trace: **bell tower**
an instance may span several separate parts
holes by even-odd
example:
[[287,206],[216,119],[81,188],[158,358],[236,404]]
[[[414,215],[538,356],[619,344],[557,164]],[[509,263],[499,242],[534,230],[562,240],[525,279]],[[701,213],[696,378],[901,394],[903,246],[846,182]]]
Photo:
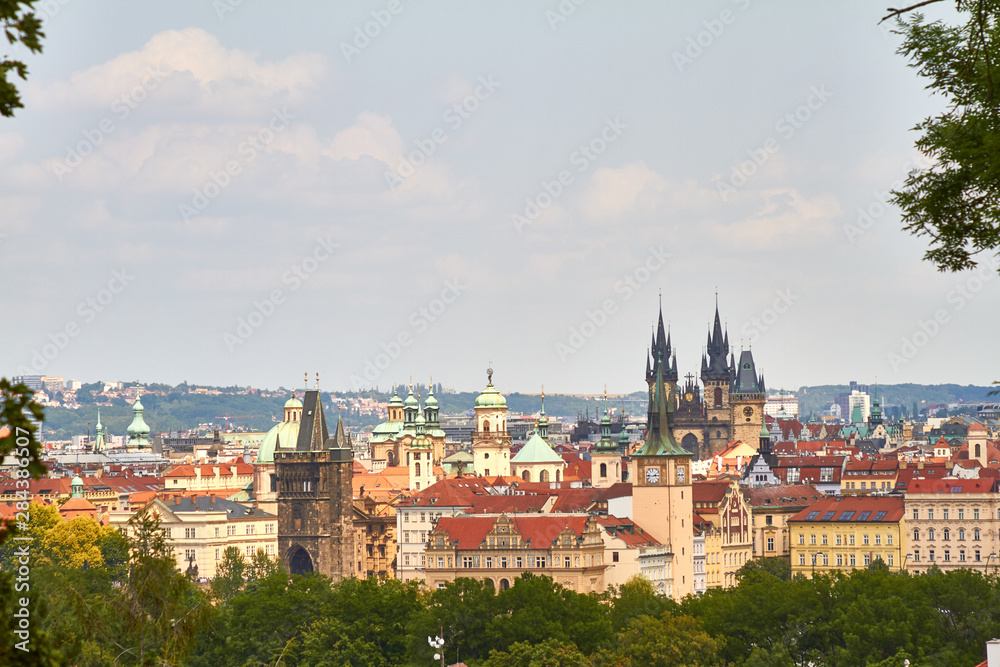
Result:
[[751,350],[741,351],[741,356],[730,391],[731,418],[733,427],[731,438],[752,446],[759,442],[760,434],[764,424],[764,406],[766,402],[766,393],[763,375],[757,374]]
[[677,443],[672,434],[674,409],[674,402],[664,378],[665,364],[658,364],[647,421],[647,431],[645,443],[633,456],[636,477],[633,481],[633,516],[636,523],[667,547],[672,556],[672,592],[674,599],[678,600],[693,592],[694,577],[693,566],[693,529],[691,525],[693,508],[690,466],[692,455]]
[[474,462],[473,466],[475,473],[485,477],[510,476],[510,451],[511,441],[506,428],[506,415],[507,409],[506,400],[492,384],[493,368],[487,369],[488,383],[486,387],[476,400],[474,406],[476,425],[472,438]]
[[724,335],[719,312],[717,295],[713,328],[708,337],[706,349],[702,359],[701,378],[704,388],[703,399],[707,437],[707,454],[711,456],[725,448],[732,438],[731,431],[730,387],[733,379],[733,364],[730,355],[730,349],[727,331]]

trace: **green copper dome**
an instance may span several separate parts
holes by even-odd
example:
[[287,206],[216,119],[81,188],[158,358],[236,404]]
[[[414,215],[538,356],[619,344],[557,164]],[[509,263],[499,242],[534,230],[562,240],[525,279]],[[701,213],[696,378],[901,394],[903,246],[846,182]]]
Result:
[[425,407],[429,407],[436,408],[438,407],[438,402],[433,393],[433,389],[431,388],[428,395],[427,399],[425,401]]
[[394,386],[394,392],[389,402],[389,406],[396,407],[403,406],[404,404],[401,398],[399,397],[397,389]]
[[408,408],[419,408],[419,403],[414,395],[411,387],[408,395],[404,402],[404,406]]
[[133,406],[133,420],[127,429],[127,432],[130,437],[148,436],[151,428],[145,423],[143,415],[144,409],[138,397]]
[[303,406],[302,402],[297,398],[293,395],[284,405],[284,409],[293,408],[302,408]]

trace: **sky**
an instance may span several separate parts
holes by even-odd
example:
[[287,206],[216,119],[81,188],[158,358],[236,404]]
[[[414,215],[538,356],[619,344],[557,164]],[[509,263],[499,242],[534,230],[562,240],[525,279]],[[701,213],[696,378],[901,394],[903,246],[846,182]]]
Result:
[[[15,119],[0,119],[0,258],[6,270],[3,374],[43,374],[75,379],[299,387],[306,371],[331,392],[428,379],[465,392],[483,387],[488,365],[503,392],[625,393],[644,388],[645,351],[661,300],[682,375],[697,374],[716,300],[735,352],[750,346],[770,389],[849,382],[987,384],[996,377],[994,332],[1000,305],[996,270],[940,273],[922,258],[927,242],[903,231],[887,193],[925,160],[914,150],[914,124],[944,107],[897,51],[900,41],[871,2],[806,3],[545,1],[486,3],[386,0],[340,3],[235,0],[150,2],[43,0],[44,53],[24,56],[31,72]],[[926,8],[929,18],[949,17],[943,4]]]

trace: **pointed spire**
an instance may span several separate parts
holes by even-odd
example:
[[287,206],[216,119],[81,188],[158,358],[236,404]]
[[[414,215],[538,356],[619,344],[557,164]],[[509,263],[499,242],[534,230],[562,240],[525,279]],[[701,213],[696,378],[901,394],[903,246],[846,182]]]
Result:
[[541,394],[541,406],[540,415],[536,426],[539,437],[546,440],[548,436],[548,420],[545,412],[544,403],[544,385],[542,385]]

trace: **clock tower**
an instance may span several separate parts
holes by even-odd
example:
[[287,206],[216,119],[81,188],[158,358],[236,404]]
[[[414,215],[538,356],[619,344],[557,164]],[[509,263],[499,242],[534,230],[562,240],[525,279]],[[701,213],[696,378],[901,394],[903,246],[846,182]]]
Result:
[[729,403],[731,408],[732,438],[754,447],[759,443],[760,435],[764,422],[764,406],[766,402],[766,393],[763,375],[757,374],[751,350],[742,351],[729,394]]
[[678,600],[693,592],[693,535],[692,518],[693,510],[690,466],[692,454],[678,444],[673,435],[674,399],[664,379],[664,364],[658,362],[647,420],[647,431],[645,443],[633,456],[636,477],[633,481],[633,517],[636,523],[667,547],[672,556],[671,572],[673,597]]

